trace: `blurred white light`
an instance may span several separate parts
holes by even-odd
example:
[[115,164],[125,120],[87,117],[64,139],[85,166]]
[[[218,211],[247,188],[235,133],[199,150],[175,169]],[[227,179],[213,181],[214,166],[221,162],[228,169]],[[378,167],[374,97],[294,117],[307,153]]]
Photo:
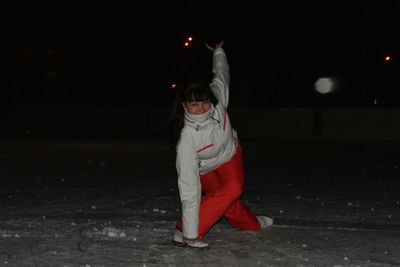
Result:
[[336,86],[336,82],[334,78],[326,77],[322,77],[318,79],[317,80],[315,83],[315,89],[318,93],[325,94],[330,93],[336,90],[337,84]]

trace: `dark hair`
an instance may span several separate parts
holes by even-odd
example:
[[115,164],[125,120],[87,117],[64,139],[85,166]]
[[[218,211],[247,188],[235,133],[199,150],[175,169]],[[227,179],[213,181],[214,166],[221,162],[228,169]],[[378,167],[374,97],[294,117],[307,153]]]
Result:
[[172,117],[170,123],[170,138],[171,148],[175,151],[178,143],[180,139],[181,131],[184,126],[184,110],[182,104],[188,102],[207,101],[211,101],[215,106],[218,102],[209,85],[207,84],[195,82],[192,82],[185,85],[177,87],[176,92],[175,99],[173,104]]

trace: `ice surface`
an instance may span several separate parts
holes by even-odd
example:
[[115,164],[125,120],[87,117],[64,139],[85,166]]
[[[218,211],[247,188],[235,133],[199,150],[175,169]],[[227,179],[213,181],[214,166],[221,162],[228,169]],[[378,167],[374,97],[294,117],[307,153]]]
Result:
[[95,142],[71,141],[7,141],[0,142],[0,266],[257,266],[400,266],[400,180],[398,147],[369,145],[299,143],[295,144],[271,142],[242,141],[245,156],[246,182],[242,202],[257,214],[264,214],[274,218],[275,225],[259,233],[234,229],[222,219],[205,238],[211,245],[211,250],[201,251],[173,246],[171,242],[175,224],[180,215],[180,208],[174,166],[166,143],[160,140],[148,141],[99,141]]

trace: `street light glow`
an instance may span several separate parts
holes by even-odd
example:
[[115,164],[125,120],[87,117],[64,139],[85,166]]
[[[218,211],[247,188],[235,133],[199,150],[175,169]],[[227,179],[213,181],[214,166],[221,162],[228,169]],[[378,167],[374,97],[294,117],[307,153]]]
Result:
[[185,44],[184,42],[184,47],[189,47],[190,46],[192,41],[193,41],[193,37],[192,36],[188,36],[186,39]]

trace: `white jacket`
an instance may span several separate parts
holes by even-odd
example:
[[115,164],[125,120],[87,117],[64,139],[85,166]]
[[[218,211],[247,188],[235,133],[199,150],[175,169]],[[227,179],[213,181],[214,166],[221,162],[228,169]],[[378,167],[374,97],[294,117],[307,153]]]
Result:
[[212,71],[214,75],[212,82],[210,86],[218,101],[217,106],[213,107],[209,118],[203,123],[192,121],[189,117],[185,116],[185,125],[181,132],[181,137],[177,147],[177,152],[176,165],[178,176],[178,184],[182,206],[183,232],[184,236],[188,238],[196,238],[198,235],[199,211],[201,196],[201,192],[200,175],[216,169],[234,156],[238,140],[236,132],[231,126],[227,113],[227,109],[229,100],[229,86],[230,80],[229,67],[224,50],[221,48],[216,48],[213,54],[213,67]]

